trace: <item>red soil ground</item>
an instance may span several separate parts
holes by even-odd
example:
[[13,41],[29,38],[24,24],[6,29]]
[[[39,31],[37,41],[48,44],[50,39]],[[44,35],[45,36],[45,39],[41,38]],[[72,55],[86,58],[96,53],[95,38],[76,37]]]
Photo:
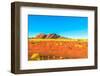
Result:
[[55,57],[57,57],[53,59],[60,59],[60,58],[65,59],[69,59],[73,58],[71,59],[82,58],[87,58],[88,56],[88,42],[86,41],[36,41],[32,40],[34,41],[29,41],[28,44],[28,51],[29,61],[31,57],[31,56],[36,53],[37,53],[42,56],[46,56],[49,57],[47,56]]

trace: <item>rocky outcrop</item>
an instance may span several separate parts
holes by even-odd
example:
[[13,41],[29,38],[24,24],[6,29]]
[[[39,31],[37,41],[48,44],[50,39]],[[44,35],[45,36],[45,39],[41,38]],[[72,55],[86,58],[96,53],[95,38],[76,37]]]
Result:
[[42,33],[38,35],[34,38],[44,38],[48,35],[45,34],[42,34]]
[[61,36],[54,33],[50,34],[44,34],[42,33],[38,35],[34,38],[43,39],[52,39],[61,38],[62,39],[66,37],[61,37]]
[[44,38],[59,38],[60,36],[61,35],[53,34],[49,34]]

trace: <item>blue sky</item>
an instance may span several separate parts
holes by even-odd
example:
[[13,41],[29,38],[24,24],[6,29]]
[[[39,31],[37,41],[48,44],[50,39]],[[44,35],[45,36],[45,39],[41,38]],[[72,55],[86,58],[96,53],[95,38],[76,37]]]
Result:
[[33,37],[40,33],[46,33],[44,34],[55,33],[65,37],[76,38],[87,38],[88,36],[88,17],[82,17],[68,16],[59,16],[45,15],[28,15],[28,37]]

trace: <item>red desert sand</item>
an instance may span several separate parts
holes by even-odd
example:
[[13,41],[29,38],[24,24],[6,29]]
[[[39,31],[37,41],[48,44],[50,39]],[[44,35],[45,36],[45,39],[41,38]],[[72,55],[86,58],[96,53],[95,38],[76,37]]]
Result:
[[84,40],[70,39],[28,39],[28,59],[31,60],[49,60],[64,59],[74,59],[87,58],[88,56],[88,41],[83,39]]

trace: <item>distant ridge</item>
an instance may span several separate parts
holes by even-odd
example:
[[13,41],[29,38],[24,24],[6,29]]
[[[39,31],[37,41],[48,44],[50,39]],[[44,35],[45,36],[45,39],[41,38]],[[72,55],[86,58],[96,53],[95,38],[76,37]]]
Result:
[[63,39],[68,39],[70,38],[63,37],[59,35],[54,33],[50,34],[47,34],[41,33],[37,35],[35,35],[37,36],[33,38],[38,39],[60,39],[58,38]]

